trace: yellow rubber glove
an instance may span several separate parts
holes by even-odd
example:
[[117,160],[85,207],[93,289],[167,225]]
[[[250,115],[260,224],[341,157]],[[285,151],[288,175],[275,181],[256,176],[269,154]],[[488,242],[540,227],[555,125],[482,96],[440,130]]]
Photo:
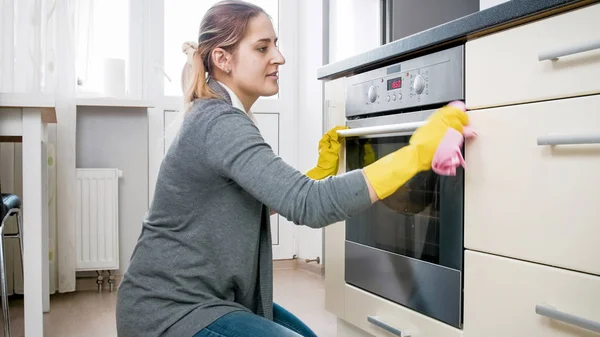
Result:
[[372,146],[371,144],[367,142],[364,146],[364,155],[363,159],[364,163],[364,166],[367,166],[375,162],[376,157]]
[[431,164],[437,148],[445,134],[449,128],[454,128],[462,134],[463,127],[468,124],[468,116],[464,111],[456,107],[450,106],[446,106],[439,109],[430,116],[427,123],[421,127],[417,129],[410,139],[409,145],[380,159],[372,164],[364,168],[364,173],[375,191],[380,200],[389,196],[419,172],[431,169]]
[[339,153],[341,145],[341,140],[337,133],[338,130],[347,129],[347,126],[338,126],[334,127],[324,134],[319,143],[319,156],[317,165],[306,173],[306,175],[313,179],[318,180],[337,174],[339,167]]

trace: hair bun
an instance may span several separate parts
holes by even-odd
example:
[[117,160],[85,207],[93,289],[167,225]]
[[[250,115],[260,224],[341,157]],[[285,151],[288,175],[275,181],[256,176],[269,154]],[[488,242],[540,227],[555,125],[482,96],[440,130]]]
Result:
[[192,41],[188,41],[183,43],[182,48],[183,54],[184,52],[187,56],[187,63],[191,65],[193,60],[194,53],[195,53],[198,47],[198,43]]

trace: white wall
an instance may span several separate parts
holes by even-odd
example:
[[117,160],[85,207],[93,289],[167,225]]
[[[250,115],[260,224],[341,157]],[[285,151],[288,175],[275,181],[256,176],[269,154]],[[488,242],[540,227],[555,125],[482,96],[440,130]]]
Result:
[[[380,45],[380,17],[379,0],[299,0],[298,37],[298,110],[297,122],[298,140],[297,148],[298,158],[297,168],[304,173],[317,164],[318,155],[318,143],[323,134],[322,125],[323,101],[323,83],[317,79],[317,69],[323,65],[325,60],[339,60],[376,47]],[[296,235],[297,253],[300,259],[319,257],[323,259],[322,250],[322,230],[317,230],[302,226],[297,229]],[[329,44],[324,47],[324,38],[328,38]],[[329,27],[324,27],[323,23],[329,21]],[[329,17],[321,20],[328,13]],[[323,6],[330,6],[328,10]]]
[[120,269],[118,273],[122,275],[128,266],[131,255],[141,232],[142,222],[147,211],[148,207],[148,117],[145,109],[132,108],[86,107],[79,107],[77,118],[77,168],[117,168],[123,172],[123,176],[119,180],[119,239]]
[[497,5],[506,2],[510,0],[480,0],[480,10],[483,10]]

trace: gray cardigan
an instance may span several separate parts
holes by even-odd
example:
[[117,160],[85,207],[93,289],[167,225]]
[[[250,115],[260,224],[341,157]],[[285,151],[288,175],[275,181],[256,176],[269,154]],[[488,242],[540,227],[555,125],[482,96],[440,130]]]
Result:
[[211,80],[209,85],[225,99],[197,100],[185,117],[182,126],[164,158],[160,168],[153,201],[142,226],[142,231],[119,289],[116,314],[118,335],[123,337],[192,336],[218,318],[232,311],[244,310],[272,320],[272,256],[269,209],[273,209],[292,222],[318,228],[350,217],[371,205],[366,184],[360,170],[318,181],[312,180],[283,161],[263,139],[257,127],[243,111],[232,107],[230,97],[219,84]]

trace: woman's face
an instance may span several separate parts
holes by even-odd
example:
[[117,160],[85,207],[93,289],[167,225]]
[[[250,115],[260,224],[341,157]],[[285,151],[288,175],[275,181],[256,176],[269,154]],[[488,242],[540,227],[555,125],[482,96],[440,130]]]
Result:
[[277,38],[270,19],[266,14],[262,14],[251,19],[248,24],[244,38],[241,40],[233,57],[229,83],[234,87],[232,89],[239,95],[241,100],[255,100],[262,96],[271,96],[277,94],[279,89],[278,80],[279,76],[278,67],[285,63],[285,59],[277,47]]

